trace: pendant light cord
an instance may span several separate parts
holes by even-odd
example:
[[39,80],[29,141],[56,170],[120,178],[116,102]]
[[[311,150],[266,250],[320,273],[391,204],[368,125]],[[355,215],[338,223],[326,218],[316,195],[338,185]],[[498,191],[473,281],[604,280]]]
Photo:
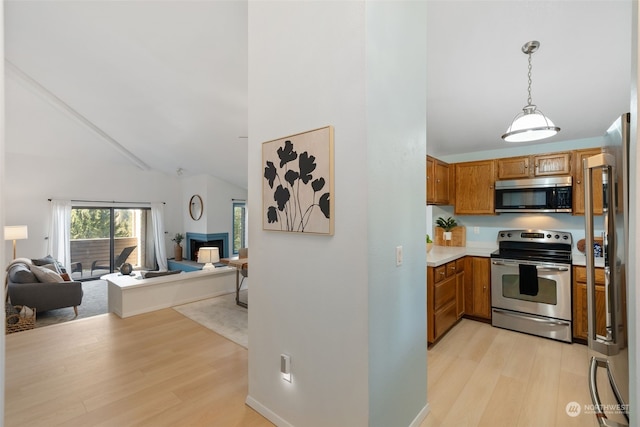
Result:
[[528,101],[527,99],[528,105],[532,105],[531,88],[532,81],[531,77],[532,73],[532,52],[529,52],[528,55]]

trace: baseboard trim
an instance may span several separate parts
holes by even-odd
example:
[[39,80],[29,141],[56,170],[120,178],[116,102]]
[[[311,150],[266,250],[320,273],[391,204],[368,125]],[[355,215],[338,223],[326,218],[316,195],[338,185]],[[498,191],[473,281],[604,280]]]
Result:
[[[248,394],[245,403],[278,427],[294,427],[292,425],[256,400],[249,395]],[[419,427],[429,414],[430,410],[428,402],[417,415],[408,427]]]
[[248,395],[246,399],[245,403],[256,411],[277,426],[282,427],[294,427],[292,425],[256,400],[249,395]]
[[414,419],[409,426],[410,427],[419,427],[426,418],[427,417],[429,412],[430,412],[430,407],[428,403],[427,403],[418,414]]

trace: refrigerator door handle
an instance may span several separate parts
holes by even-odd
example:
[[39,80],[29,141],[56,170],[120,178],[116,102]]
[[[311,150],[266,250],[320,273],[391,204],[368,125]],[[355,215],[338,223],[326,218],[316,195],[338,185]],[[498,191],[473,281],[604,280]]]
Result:
[[[605,263],[606,312],[605,317],[607,336],[604,337],[596,334],[595,272],[595,262],[593,250],[586,250],[587,288],[588,334],[588,347],[604,355],[611,356],[619,353],[622,343],[619,343],[617,325],[619,289],[617,291],[615,278],[617,259],[615,237],[615,205],[614,192],[609,187],[604,195],[606,199],[603,202],[603,215],[605,215],[605,229],[603,237]],[[585,243],[587,248],[594,248],[593,201],[593,183],[592,170],[603,171],[603,182],[608,184],[614,182],[614,174],[615,158],[611,154],[603,153],[583,160],[584,173],[583,177],[585,196]]]
[[629,421],[628,410],[628,406],[623,400],[612,374],[608,359],[592,357],[590,361],[589,388],[592,402],[594,407],[594,411],[600,427],[628,427],[628,424],[622,424],[608,419],[604,411],[604,406],[600,399],[597,387],[597,378],[596,380],[598,366],[607,370],[607,375],[612,389],[619,406],[628,422]]

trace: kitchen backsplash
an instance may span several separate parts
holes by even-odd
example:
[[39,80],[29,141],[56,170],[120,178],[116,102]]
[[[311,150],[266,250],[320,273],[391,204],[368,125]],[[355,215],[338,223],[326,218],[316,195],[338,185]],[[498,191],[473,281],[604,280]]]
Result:
[[[466,240],[468,246],[483,242],[495,243],[499,231],[509,229],[541,229],[571,232],[575,248],[576,241],[585,238],[584,227],[584,217],[563,213],[538,214],[524,213],[505,213],[493,216],[480,216],[454,215],[453,206],[442,206],[428,205],[426,219],[427,232],[433,236],[435,220],[441,216],[445,218],[450,216],[455,218],[459,225],[466,225]],[[600,235],[602,230],[596,230],[596,236]]]

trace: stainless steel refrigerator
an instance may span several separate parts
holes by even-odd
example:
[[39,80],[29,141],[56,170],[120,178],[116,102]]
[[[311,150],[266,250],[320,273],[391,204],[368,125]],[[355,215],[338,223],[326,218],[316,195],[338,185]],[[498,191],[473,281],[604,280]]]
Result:
[[[621,116],[607,132],[608,145],[603,149],[604,153],[584,159],[585,222],[585,248],[594,248],[595,237],[602,237],[602,258],[596,258],[593,250],[586,250],[588,327],[589,367],[589,385],[592,404],[591,409],[600,426],[628,426],[629,380],[626,299],[628,286],[625,274],[628,258],[628,158],[630,113]],[[596,279],[596,268],[604,268],[604,289],[600,288],[597,298]],[[593,200],[602,198],[602,214],[595,215]],[[605,322],[605,328],[597,328],[597,322]]]

